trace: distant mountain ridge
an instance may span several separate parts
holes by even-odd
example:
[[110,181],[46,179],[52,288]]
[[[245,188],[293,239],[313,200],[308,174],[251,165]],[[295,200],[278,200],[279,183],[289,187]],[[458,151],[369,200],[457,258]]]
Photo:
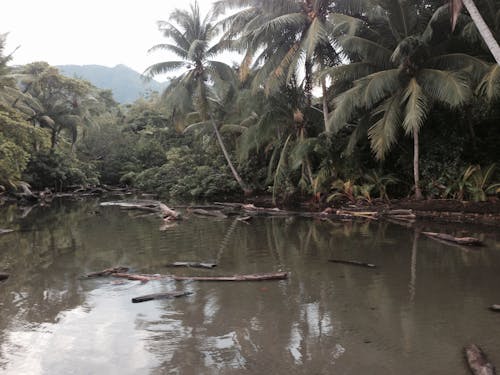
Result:
[[112,68],[100,65],[62,65],[56,66],[60,71],[64,75],[71,77],[81,78],[87,80],[97,87],[103,89],[108,89],[112,90],[114,99],[122,104],[131,103],[140,98],[150,91],[157,91],[161,93],[168,85],[169,81],[161,83],[155,80],[145,81],[140,73],[124,65],[120,64]]

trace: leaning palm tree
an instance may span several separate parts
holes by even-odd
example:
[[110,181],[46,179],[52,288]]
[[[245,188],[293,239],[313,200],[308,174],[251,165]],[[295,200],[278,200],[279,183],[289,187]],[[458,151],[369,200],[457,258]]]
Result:
[[479,79],[488,66],[485,62],[467,55],[457,53],[441,55],[443,49],[447,11],[446,5],[437,9],[424,29],[420,28],[421,22],[416,16],[417,12],[409,2],[399,0],[395,2],[380,0],[383,10],[379,22],[386,25],[384,29],[370,31],[363,36],[347,36],[341,41],[344,51],[353,59],[352,63],[341,67],[329,69],[329,73],[333,80],[354,80],[353,86],[335,99],[334,103],[335,109],[329,123],[329,130],[338,130],[356,118],[360,119],[354,127],[353,137],[359,137],[367,133],[376,159],[383,159],[397,139],[399,129],[412,136],[414,154],[413,163],[415,198],[421,199],[422,195],[419,183],[419,133],[435,102],[451,108],[459,108],[468,100],[471,94],[472,78]]
[[220,52],[220,44],[211,44],[217,34],[217,28],[214,23],[213,15],[209,14],[205,17],[201,17],[198,4],[196,2],[190,6],[189,11],[176,9],[170,16],[170,21],[160,21],[158,25],[164,36],[170,39],[171,43],[164,43],[153,46],[149,51],[163,50],[174,54],[180,59],[161,62],[150,66],[145,70],[145,75],[151,77],[161,74],[183,70],[182,74],[172,81],[170,85],[163,94],[164,101],[173,114],[187,115],[193,106],[196,111],[199,125],[211,125],[216,136],[218,142],[234,177],[245,193],[249,191],[233,164],[227,151],[214,118],[211,105],[212,86],[217,86],[219,92],[229,88],[236,81],[233,69],[226,64],[212,59]]

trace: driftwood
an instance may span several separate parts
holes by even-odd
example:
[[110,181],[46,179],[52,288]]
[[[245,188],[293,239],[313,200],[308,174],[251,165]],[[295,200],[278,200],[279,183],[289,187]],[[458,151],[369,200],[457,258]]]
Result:
[[0,273],[0,281],[3,281],[8,279],[10,275],[6,273]]
[[166,220],[176,220],[180,219],[180,214],[176,211],[171,209],[164,204],[158,201],[144,200],[138,201],[118,201],[104,202],[100,203],[100,206],[117,206],[126,209],[137,209],[155,212],[161,213],[165,221]]
[[135,280],[145,282],[153,280],[159,280],[169,278],[179,281],[189,280],[192,281],[253,281],[286,279],[288,276],[287,272],[277,272],[275,273],[251,274],[244,275],[222,276],[186,276],[164,275],[131,274],[127,273],[113,273],[109,276],[120,278],[125,278],[129,280]]
[[500,304],[494,304],[489,307],[489,308],[491,311],[500,312]]
[[471,344],[464,349],[467,362],[471,371],[475,375],[492,375],[496,374],[495,368],[492,363],[490,363],[481,349],[475,344]]
[[13,229],[4,229],[0,228],[0,235],[3,234],[5,234],[10,233],[14,231]]
[[365,267],[370,268],[376,268],[376,265],[369,263],[361,262],[357,261],[345,260],[334,259],[330,259],[327,261],[334,263],[338,263],[352,265]]
[[459,245],[479,246],[483,245],[482,241],[476,238],[472,237],[455,237],[448,234],[443,233],[427,232],[421,232],[431,238],[436,239],[438,239],[446,241],[461,244]]
[[132,298],[132,303],[137,303],[149,301],[153,300],[170,299],[175,298],[192,295],[194,293],[190,292],[167,292],[165,293],[158,293],[141,296]]
[[200,262],[175,262],[164,265],[167,267],[180,267],[201,268],[208,268],[210,269],[216,267],[217,265],[216,263]]
[[123,273],[128,272],[129,268],[125,267],[118,266],[118,267],[109,268],[98,272],[95,272],[85,275],[85,277],[90,278],[97,277],[108,276],[114,273]]
[[280,280],[285,279],[289,276],[287,272],[277,272],[273,273],[253,274],[242,275],[224,276],[200,276],[202,277],[194,276],[195,277],[187,276],[172,276],[173,280],[184,281],[182,280],[201,281],[251,281],[274,280]]

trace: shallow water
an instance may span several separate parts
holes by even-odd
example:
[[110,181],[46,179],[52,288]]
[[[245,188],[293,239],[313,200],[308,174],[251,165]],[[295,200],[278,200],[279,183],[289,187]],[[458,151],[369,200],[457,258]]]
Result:
[[[190,218],[166,229],[157,217],[111,207],[99,208],[96,199],[78,202],[54,202],[51,207],[37,207],[22,218],[23,212],[13,206],[0,208],[0,227],[16,228],[15,233],[0,235],[0,271],[8,271],[12,276],[0,285],[0,373],[14,374],[365,374],[468,374],[461,351],[468,342],[480,345],[492,361],[500,364],[500,315],[487,310],[488,305],[500,302],[500,239],[495,229],[423,224],[416,230],[388,223],[337,223],[296,218],[258,218],[248,225],[233,219]],[[180,275],[224,275],[267,272],[282,270],[290,272],[289,280],[229,283],[154,281],[144,283],[106,278],[82,280],[81,275],[116,265],[130,266],[139,273],[174,273]],[[439,243],[418,233],[421,229],[478,236],[485,240],[486,247],[468,249]],[[146,294],[183,289],[194,293],[190,297],[133,304],[130,298]],[[167,269],[164,264],[174,261],[215,261],[220,265],[213,270]],[[350,259],[375,263],[379,268],[371,269],[327,262],[329,258]]]

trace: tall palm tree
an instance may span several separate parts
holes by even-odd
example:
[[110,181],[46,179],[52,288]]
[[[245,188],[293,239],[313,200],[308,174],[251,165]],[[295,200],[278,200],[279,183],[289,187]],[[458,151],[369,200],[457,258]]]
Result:
[[438,8],[423,30],[416,5],[403,0],[391,1],[381,0],[380,24],[385,26],[382,30],[370,29],[362,36],[346,36],[341,42],[343,49],[354,62],[345,66],[328,69],[333,80],[354,80],[353,86],[335,99],[334,103],[335,109],[329,123],[329,130],[337,130],[345,126],[356,117],[361,118],[353,134],[354,138],[367,133],[376,158],[382,159],[396,141],[399,129],[412,136],[414,155],[413,163],[415,198],[421,199],[422,195],[419,183],[419,136],[420,130],[435,103],[440,103],[451,108],[457,108],[463,105],[471,95],[471,72],[478,77],[488,67],[485,62],[464,54],[440,54],[446,41],[441,39],[445,34],[443,17],[447,16],[447,7]]
[[150,51],[164,50],[175,54],[180,60],[165,61],[150,66],[145,70],[145,75],[152,77],[160,74],[184,70],[182,74],[172,81],[170,85],[163,94],[166,103],[170,108],[173,114],[187,115],[193,106],[197,112],[201,124],[212,126],[219,144],[234,177],[244,192],[250,191],[239,175],[230,158],[213,116],[210,101],[210,97],[213,91],[212,86],[216,86],[220,90],[228,89],[235,81],[234,71],[226,64],[212,59],[220,52],[221,45],[212,43],[217,34],[217,28],[212,13],[202,19],[197,1],[195,2],[188,11],[176,9],[170,16],[171,21],[160,21],[158,25],[164,36],[170,39],[172,43],[164,43],[153,46]]

